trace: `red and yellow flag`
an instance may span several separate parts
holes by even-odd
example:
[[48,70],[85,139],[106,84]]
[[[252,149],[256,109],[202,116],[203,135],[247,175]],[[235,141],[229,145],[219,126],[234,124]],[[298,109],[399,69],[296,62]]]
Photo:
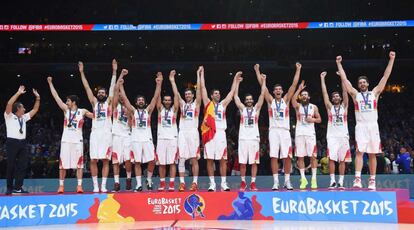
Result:
[[215,116],[214,103],[211,101],[210,101],[205,108],[204,116],[203,121],[201,126],[202,138],[202,142],[204,145],[214,138],[215,132],[216,134]]

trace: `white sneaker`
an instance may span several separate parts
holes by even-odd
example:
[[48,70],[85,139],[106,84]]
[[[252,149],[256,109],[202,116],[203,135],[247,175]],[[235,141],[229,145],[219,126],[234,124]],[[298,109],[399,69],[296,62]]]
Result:
[[290,181],[291,180],[289,180],[285,182],[284,187],[285,189],[289,190],[293,190],[293,187]]
[[372,190],[376,190],[376,184],[375,179],[370,179],[369,182],[368,189]]
[[105,188],[107,187],[101,187],[101,192],[104,193],[108,192],[109,191]]
[[353,188],[362,188],[361,178],[359,177],[355,177],[353,184]]
[[272,190],[279,190],[279,183],[274,183],[274,186],[273,184]]
[[214,183],[210,183],[210,185],[208,189],[209,193],[210,192],[216,191],[216,184]]
[[221,191],[230,191],[230,189],[227,184],[228,183],[221,183]]
[[99,187],[94,187],[93,192],[94,193],[99,193],[100,189],[99,191]]

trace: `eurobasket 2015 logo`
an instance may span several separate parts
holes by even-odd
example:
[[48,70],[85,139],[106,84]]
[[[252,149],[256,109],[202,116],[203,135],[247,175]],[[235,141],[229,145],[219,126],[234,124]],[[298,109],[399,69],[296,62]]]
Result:
[[205,218],[203,212],[205,208],[205,202],[203,198],[200,195],[194,194],[191,195],[185,198],[184,203],[184,208],[185,212],[189,215],[194,219],[198,216]]

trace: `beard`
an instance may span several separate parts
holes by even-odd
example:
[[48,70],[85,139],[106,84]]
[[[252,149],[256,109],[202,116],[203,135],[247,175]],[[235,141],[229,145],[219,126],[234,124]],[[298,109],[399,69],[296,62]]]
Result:
[[97,99],[100,103],[101,101],[101,103],[106,101],[107,97],[103,96],[98,96]]

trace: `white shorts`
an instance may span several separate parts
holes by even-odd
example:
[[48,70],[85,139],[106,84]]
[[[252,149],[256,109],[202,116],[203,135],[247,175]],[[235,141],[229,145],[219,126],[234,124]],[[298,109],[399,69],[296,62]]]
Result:
[[108,131],[94,130],[91,132],[90,139],[90,158],[93,159],[111,159],[112,149],[112,133]]
[[328,145],[327,151],[327,155],[329,159],[337,162],[343,162],[341,161],[351,162],[351,155],[350,150],[349,139],[346,137],[330,137],[328,138],[327,139],[327,147]]
[[142,163],[146,163],[154,160],[155,158],[154,146],[152,141],[146,141],[144,142],[132,142],[131,145],[131,161],[136,162]]
[[271,128],[273,129],[269,129],[269,143],[270,157],[273,158],[278,158],[283,159],[288,157],[291,158],[293,157],[292,150],[292,144],[290,132],[289,130],[276,128]]
[[357,124],[355,128],[355,132],[356,148],[359,152],[373,154],[381,153],[382,151],[381,141],[380,137],[379,128],[377,123],[372,123],[374,124]]
[[194,158],[199,159],[200,157],[200,149],[199,147],[200,143],[199,138],[199,134],[197,130],[193,131],[180,131],[179,134],[178,141],[179,157],[182,159],[187,159]]
[[260,155],[259,146],[259,141],[257,140],[239,140],[238,153],[238,157],[240,165],[241,164],[248,164],[246,163],[253,164],[259,164]]
[[167,165],[174,164],[178,163],[179,154],[178,153],[178,146],[177,139],[158,139],[156,150],[156,163],[159,165]]
[[121,164],[126,161],[130,161],[133,156],[131,149],[131,140],[130,136],[127,136],[113,135],[112,148],[112,163],[115,164]]
[[204,159],[219,160],[223,159],[227,160],[227,141],[226,137],[225,130],[217,130],[215,134],[213,139],[206,143],[204,147]]
[[314,136],[307,136],[301,135],[295,137],[295,153],[297,157],[316,157],[317,155],[316,137]]
[[84,167],[83,150],[83,143],[75,143],[61,142],[60,154],[59,169],[73,169],[82,168]]

